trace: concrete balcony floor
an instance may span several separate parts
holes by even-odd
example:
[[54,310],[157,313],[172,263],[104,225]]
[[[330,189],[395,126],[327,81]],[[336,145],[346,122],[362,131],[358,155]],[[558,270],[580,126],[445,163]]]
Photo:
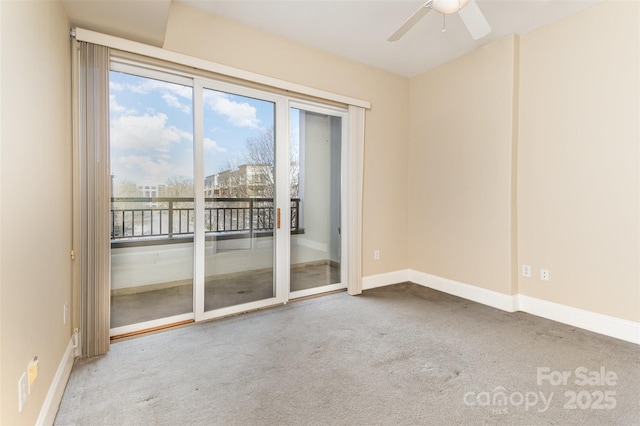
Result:
[[[123,294],[112,291],[111,302],[111,328],[134,324],[191,312],[193,311],[193,291],[191,282],[164,288]],[[270,268],[263,270],[208,277],[205,282],[205,311],[261,300],[274,297],[273,272]],[[328,263],[316,264],[297,265],[291,268],[291,291],[298,291],[340,282],[340,265]]]

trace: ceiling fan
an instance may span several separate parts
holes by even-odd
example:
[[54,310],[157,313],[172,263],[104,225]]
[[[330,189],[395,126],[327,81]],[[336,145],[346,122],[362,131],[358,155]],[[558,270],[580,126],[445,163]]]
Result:
[[[411,15],[386,41],[393,42],[399,40],[403,36],[432,9],[444,15],[445,19],[448,14],[458,13],[474,40],[480,39],[486,36],[491,30],[490,26],[474,0],[427,0],[424,4]],[[446,27],[443,27],[443,31],[446,31]]]

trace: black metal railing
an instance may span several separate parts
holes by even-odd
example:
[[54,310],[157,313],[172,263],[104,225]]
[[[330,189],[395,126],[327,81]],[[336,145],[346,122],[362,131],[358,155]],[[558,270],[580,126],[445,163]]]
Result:
[[[194,203],[192,198],[148,197],[113,197],[111,201],[111,242],[125,240],[151,238],[172,238],[192,236],[195,230]],[[236,234],[239,238],[243,233],[248,236],[272,234],[274,225],[274,207],[272,198],[205,198],[205,210],[204,225],[206,234],[215,233],[222,235]],[[300,229],[299,216],[300,198],[291,198],[291,231],[297,233]]]

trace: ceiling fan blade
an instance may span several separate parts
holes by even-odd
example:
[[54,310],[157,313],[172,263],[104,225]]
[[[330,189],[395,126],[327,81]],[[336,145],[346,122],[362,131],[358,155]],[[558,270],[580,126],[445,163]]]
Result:
[[489,24],[479,8],[475,0],[471,0],[465,7],[459,10],[459,15],[469,31],[473,39],[476,40],[481,39],[491,32],[491,28]]
[[405,34],[419,21],[431,10],[432,0],[428,0],[407,19],[386,41],[393,42],[399,40]]

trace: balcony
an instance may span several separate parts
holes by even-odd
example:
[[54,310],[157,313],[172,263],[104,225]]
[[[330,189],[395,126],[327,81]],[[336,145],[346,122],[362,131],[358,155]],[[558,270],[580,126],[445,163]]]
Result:
[[[191,312],[193,308],[194,245],[193,240],[196,218],[193,198],[149,197],[118,197],[111,200],[111,327],[116,328],[150,320]],[[274,228],[275,216],[273,198],[217,198],[205,198],[203,222],[206,236],[204,246],[205,282],[205,311],[213,310],[263,299],[273,294]],[[293,197],[290,201],[291,216],[290,261],[291,265],[290,284],[291,292],[340,282],[339,258],[332,258],[329,251],[336,243],[329,239],[328,232],[317,232],[328,227],[330,217],[321,216],[326,223],[309,223],[309,228],[305,230],[301,214],[301,200]]]
[[[195,228],[194,200],[190,198],[152,197],[113,197],[111,201],[111,243],[113,248],[146,245],[192,242]],[[274,218],[273,198],[205,198],[204,223],[206,236],[215,236],[217,240],[273,236]],[[300,198],[292,198],[290,206],[291,221],[290,226],[292,235],[303,233],[299,220]]]

